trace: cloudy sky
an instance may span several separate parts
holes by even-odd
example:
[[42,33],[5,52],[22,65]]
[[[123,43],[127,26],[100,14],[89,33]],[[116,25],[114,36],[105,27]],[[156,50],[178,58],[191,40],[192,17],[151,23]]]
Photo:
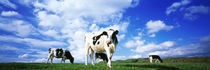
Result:
[[[152,54],[156,54],[162,57],[183,57],[206,56],[210,56],[210,0],[0,0],[0,62],[46,62],[47,57],[49,48],[64,48],[68,49],[75,58],[75,62],[83,63],[85,58],[84,57],[85,53],[84,44],[84,34],[90,32],[102,31],[110,28],[119,30],[119,34],[117,36],[119,40],[119,43],[116,48],[116,52],[114,53],[113,60],[121,59],[121,60],[133,58],[145,58]],[[61,61],[57,59],[56,61]]]

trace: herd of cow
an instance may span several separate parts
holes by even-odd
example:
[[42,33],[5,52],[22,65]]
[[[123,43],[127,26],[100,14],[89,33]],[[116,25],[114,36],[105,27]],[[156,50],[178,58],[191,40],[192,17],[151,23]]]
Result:
[[[116,36],[117,35],[119,31],[117,30],[109,29],[109,30],[101,32],[99,32],[89,33],[85,35],[85,51],[86,49],[85,58],[85,65],[89,64],[88,63],[88,56],[90,56],[92,64],[93,65],[94,65],[94,61],[93,58],[94,52],[96,52],[95,55],[95,60],[100,59],[104,59],[102,60],[108,62],[107,65],[108,66],[111,68],[111,61],[113,54],[115,51],[116,47],[118,43],[118,40]],[[57,58],[62,58],[61,63],[64,62],[64,64],[66,59],[67,59],[72,63],[74,62],[74,58],[71,54],[69,50],[61,48],[60,49],[58,48],[49,48],[49,53],[47,61],[47,64],[50,58],[52,64],[52,62],[54,57]],[[158,55],[150,55],[149,58],[150,58],[150,62],[152,62],[152,60],[156,60],[157,61],[162,62],[162,61]],[[90,49],[90,53],[89,55],[89,51]],[[104,53],[102,52],[106,52],[106,54]]]

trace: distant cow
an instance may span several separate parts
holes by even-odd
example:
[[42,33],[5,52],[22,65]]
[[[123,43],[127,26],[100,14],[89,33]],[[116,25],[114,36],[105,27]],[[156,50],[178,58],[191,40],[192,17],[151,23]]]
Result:
[[53,63],[53,59],[54,57],[57,58],[62,58],[61,62],[62,64],[62,60],[65,64],[65,60],[68,59],[69,59],[69,60],[72,64],[74,61],[74,59],[71,54],[68,50],[61,48],[62,49],[57,48],[59,49],[53,48],[49,48],[49,53],[47,61],[48,64],[49,59],[51,59],[51,63]]
[[85,42],[86,52],[85,59],[86,57],[85,65],[87,65],[88,59],[89,49],[91,50],[90,57],[91,57],[92,65],[94,65],[93,57],[94,53],[94,51],[96,52],[103,53],[101,52],[106,52],[108,57],[107,56],[108,61],[107,66],[109,66],[111,69],[111,59],[114,52],[115,52],[116,46],[118,43],[118,41],[116,35],[118,34],[118,30],[109,29],[109,30],[101,32],[93,33],[89,33],[85,35]]
[[108,59],[106,54],[104,53],[95,53],[95,61],[98,59],[104,59],[102,60],[108,62]]
[[150,63],[152,63],[154,59],[155,63],[159,62],[160,63],[162,63],[163,62],[161,58],[159,57],[161,56],[155,55],[149,55]]

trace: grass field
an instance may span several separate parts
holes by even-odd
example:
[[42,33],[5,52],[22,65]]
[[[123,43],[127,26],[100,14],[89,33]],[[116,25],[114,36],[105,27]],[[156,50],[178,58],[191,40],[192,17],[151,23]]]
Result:
[[[205,62],[208,61],[209,61],[209,57],[207,58],[202,58],[204,57],[197,59],[197,62],[191,61],[195,59],[196,58],[166,58],[162,60],[165,60],[165,63],[149,63],[148,64],[147,59],[137,59],[137,61],[134,59],[125,60],[121,61],[113,61],[112,64],[112,70],[147,70],[210,70],[210,62]],[[84,63],[77,63],[73,64],[67,63],[63,64],[59,63],[52,64],[40,63],[0,63],[0,70],[109,70],[111,69],[106,66],[106,63],[100,62],[102,63],[98,63],[94,66],[93,66],[90,64],[87,66],[84,65]],[[177,59],[176,61],[174,60]],[[134,61],[136,62],[133,62]],[[174,61],[176,62],[173,62]]]

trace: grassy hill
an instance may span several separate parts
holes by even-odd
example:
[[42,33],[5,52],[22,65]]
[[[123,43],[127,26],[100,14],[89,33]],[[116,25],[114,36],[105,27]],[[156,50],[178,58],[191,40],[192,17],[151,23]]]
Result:
[[[163,62],[166,63],[210,63],[210,57],[166,57],[168,58],[163,58]],[[126,63],[149,63],[149,58],[137,58],[139,59],[134,59],[120,60],[115,61],[115,62]]]
[[[149,62],[148,58],[131,59],[125,60],[112,61],[112,69],[115,70],[151,70],[210,70],[210,57],[181,57],[179,58],[165,58],[163,59],[164,63],[149,63]],[[59,63],[52,64],[40,63],[0,63],[0,70],[109,70],[111,69],[106,66],[106,63],[102,62],[98,63],[94,66],[93,66],[90,64],[87,66],[84,65],[84,63],[77,63],[73,64],[67,63],[63,64]]]

